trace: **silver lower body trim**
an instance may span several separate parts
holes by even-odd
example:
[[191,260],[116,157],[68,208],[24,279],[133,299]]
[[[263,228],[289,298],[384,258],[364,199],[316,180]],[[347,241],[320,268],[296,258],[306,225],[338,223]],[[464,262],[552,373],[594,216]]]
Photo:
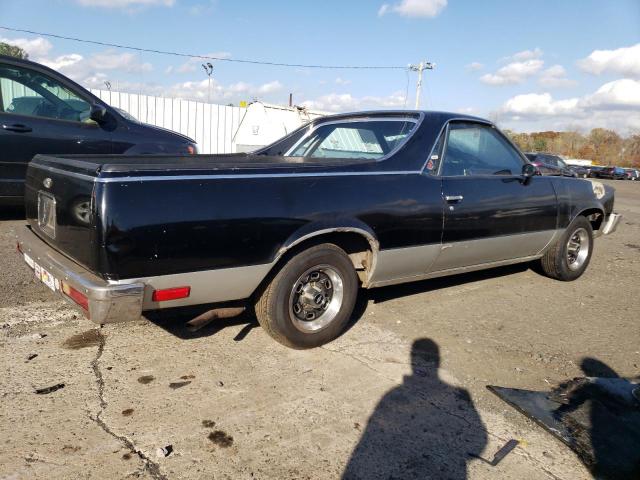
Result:
[[[31,263],[27,262],[30,268],[34,268],[33,261],[37,264],[39,268],[43,268],[58,281],[52,288],[56,294],[61,296],[91,320],[96,323],[101,324],[137,319],[141,316],[144,285],[138,282],[116,285],[110,284],[51,248],[28,228],[25,226],[18,229],[17,234],[18,245],[21,252],[29,257]],[[83,309],[64,294],[59,281],[63,281],[86,296],[88,301],[88,311]]]

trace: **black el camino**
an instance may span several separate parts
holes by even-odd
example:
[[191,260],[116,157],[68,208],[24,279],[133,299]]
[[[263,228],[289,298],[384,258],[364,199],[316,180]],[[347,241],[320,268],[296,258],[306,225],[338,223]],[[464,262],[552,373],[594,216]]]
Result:
[[338,336],[349,320],[359,288],[372,288],[522,262],[537,262],[547,276],[564,281],[577,279],[588,267],[596,236],[613,232],[621,217],[614,212],[614,190],[595,181],[536,175],[535,167],[492,123],[479,118],[443,112],[386,111],[336,115],[315,120],[264,149],[248,154],[181,156],[36,156],[28,167],[25,198],[28,223],[18,234],[18,248],[36,275],[52,290],[74,303],[91,320],[100,324],[139,318],[143,311],[210,304],[212,308],[237,300],[254,307],[258,322],[278,341],[295,349],[319,346]]

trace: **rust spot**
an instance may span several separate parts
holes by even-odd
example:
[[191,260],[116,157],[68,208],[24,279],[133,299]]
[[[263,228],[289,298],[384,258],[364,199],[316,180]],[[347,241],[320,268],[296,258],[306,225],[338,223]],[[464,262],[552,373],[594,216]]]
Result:
[[63,348],[74,350],[97,346],[104,342],[104,337],[99,329],[93,329],[72,336],[66,339],[62,344]]
[[215,431],[210,433],[207,438],[213,443],[218,446],[222,448],[227,448],[233,445],[233,437],[220,430]]
[[121,412],[123,416],[131,416],[133,414],[134,410],[133,408],[130,408],[126,409]]
[[142,384],[148,384],[155,380],[155,377],[151,375],[145,375],[138,378],[137,381]]

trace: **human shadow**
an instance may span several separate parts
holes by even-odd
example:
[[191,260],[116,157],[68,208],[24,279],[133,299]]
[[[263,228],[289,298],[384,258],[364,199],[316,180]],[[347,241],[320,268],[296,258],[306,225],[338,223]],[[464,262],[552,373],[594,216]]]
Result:
[[623,395],[631,391],[633,384],[627,380],[620,377],[615,370],[600,360],[587,356],[581,362],[581,369],[588,378],[575,380],[568,383],[564,390],[566,404],[559,408],[556,415],[569,431],[574,443],[573,448],[590,470],[596,479],[617,480],[640,479],[640,407],[631,397],[627,401]]
[[487,443],[487,432],[467,390],[447,384],[438,377],[440,360],[439,347],[433,340],[423,338],[414,341],[411,351],[412,374],[405,377],[403,383],[385,394],[376,407],[359,442],[353,451],[343,474],[343,480],[374,479],[467,479],[467,464],[474,457],[479,457]]

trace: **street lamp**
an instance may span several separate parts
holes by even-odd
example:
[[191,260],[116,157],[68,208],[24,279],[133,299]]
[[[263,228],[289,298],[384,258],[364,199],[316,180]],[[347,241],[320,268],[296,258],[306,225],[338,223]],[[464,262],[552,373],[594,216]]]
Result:
[[213,65],[209,62],[206,62],[208,63],[202,64],[202,66],[206,73],[208,77],[208,103],[211,103],[211,77],[213,69]]

